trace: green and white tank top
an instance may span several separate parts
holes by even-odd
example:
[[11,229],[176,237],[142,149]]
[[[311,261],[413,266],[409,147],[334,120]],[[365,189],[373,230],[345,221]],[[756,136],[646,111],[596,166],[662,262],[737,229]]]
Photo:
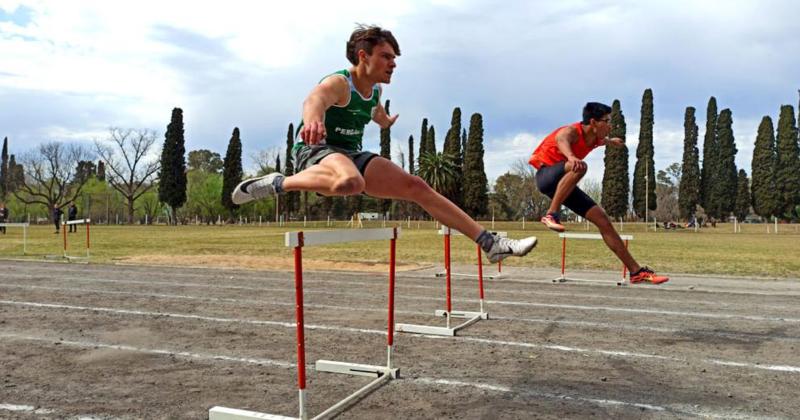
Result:
[[[380,85],[374,85],[370,96],[365,99],[354,86],[350,72],[345,69],[331,74],[323,78],[320,82],[326,78],[341,75],[347,79],[350,91],[350,95],[348,103],[342,106],[334,105],[327,109],[324,116],[324,120],[327,136],[325,140],[326,144],[352,151],[360,151],[362,147],[362,141],[364,128],[371,120],[380,99]],[[298,133],[303,124],[302,120],[298,128]]]

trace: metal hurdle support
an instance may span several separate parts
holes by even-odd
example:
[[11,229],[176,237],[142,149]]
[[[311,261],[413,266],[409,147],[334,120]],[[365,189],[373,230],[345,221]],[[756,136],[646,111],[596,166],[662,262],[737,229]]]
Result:
[[387,362],[385,366],[380,366],[323,360],[318,360],[315,365],[315,371],[322,372],[343,373],[353,375],[375,377],[376,379],[316,416],[312,419],[325,419],[333,417],[356,401],[392,379],[399,377],[399,368],[392,367],[392,355],[394,331],[394,305],[396,241],[401,228],[393,228],[307,232],[286,232],[285,245],[294,249],[294,263],[296,302],[297,358],[299,401],[299,417],[290,417],[222,407],[214,407],[209,410],[209,420],[227,420],[266,419],[279,420],[296,419],[307,420],[308,416],[305,405],[306,371],[303,308],[303,289],[302,248],[306,246],[359,241],[390,240],[390,255],[387,340]]
[[[483,274],[482,257],[482,251],[479,245],[477,247],[478,267],[479,305],[480,310],[478,312],[470,311],[456,311],[452,310],[451,293],[451,280],[452,274],[451,269],[450,246],[450,239],[452,232],[450,228],[443,225],[439,233],[444,235],[444,257],[445,269],[444,276],[446,279],[446,310],[438,310],[434,311],[434,315],[438,317],[444,317],[446,320],[446,327],[441,327],[400,323],[396,325],[396,331],[401,332],[448,336],[455,336],[459,330],[463,329],[477,322],[482,319],[489,319],[489,314],[485,311],[484,300]],[[451,326],[451,318],[467,319],[466,321],[456,326]]]
[[[567,239],[580,239],[603,240],[602,235],[598,234],[574,233],[560,233],[559,236],[562,240],[561,272],[560,276],[552,280],[555,283],[562,283],[568,281],[586,281],[591,282],[596,280],[573,278],[567,276],[565,271],[566,261],[566,247]],[[627,273],[627,268],[623,263],[622,275],[621,280],[616,283],[619,286],[629,285],[629,281],[626,277]],[[634,239],[632,235],[620,235],[620,238],[624,241],[626,250],[628,247],[629,241]]]
[[22,256],[27,254],[27,230],[29,226],[29,223],[0,223],[0,227],[21,227],[23,230],[23,252]]
[[[70,260],[75,259],[86,259],[90,258],[90,229],[91,219],[75,219],[77,220],[66,221],[62,221],[63,245],[63,257]],[[72,256],[68,255],[68,249],[67,230],[68,226],[73,225],[77,225],[80,224],[85,224],[86,228],[86,257]]]
[[[448,236],[456,236],[463,235],[462,233],[456,230],[452,230],[444,225],[438,232],[441,235],[445,236],[445,253],[447,253],[450,242]],[[483,272],[481,276],[485,279],[499,279],[506,276],[502,273],[502,260],[497,263],[497,273],[489,273]],[[451,272],[450,276],[457,277],[477,278],[481,274],[461,273],[457,273]],[[482,271],[482,255],[480,245],[477,245],[478,251],[478,261],[479,271]],[[507,237],[507,232],[503,231],[492,231],[490,233],[503,238]],[[445,277],[447,273],[446,267],[445,270],[435,273],[435,277]]]

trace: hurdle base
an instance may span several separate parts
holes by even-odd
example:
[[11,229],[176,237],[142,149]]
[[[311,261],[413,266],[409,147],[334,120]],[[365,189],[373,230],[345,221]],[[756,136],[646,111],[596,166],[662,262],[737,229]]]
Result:
[[[489,319],[489,314],[486,312],[462,311],[451,311],[449,315],[452,318],[471,318],[478,317],[481,319]],[[433,313],[438,317],[446,317],[448,313],[444,310],[437,310]]]
[[[489,314],[485,312],[457,311],[451,311],[449,314],[450,318],[455,318],[468,319],[464,322],[454,327],[439,327],[422,325],[408,324],[396,324],[395,330],[399,332],[405,332],[429,335],[450,336],[456,336],[458,331],[467,327],[483,319],[489,319]],[[444,310],[437,310],[433,313],[438,317],[448,317],[448,312]]]
[[421,334],[431,335],[448,336],[456,336],[456,331],[454,328],[440,327],[422,325],[408,324],[395,324],[395,331],[400,332],[414,333]]
[[[496,273],[492,274],[484,274],[483,277],[485,279],[502,279],[506,277],[506,274],[502,273]],[[451,273],[451,277],[457,277],[476,278],[480,277],[476,274],[456,273]],[[441,272],[438,272],[433,275],[436,277],[446,277],[447,274],[445,270]]]
[[297,417],[290,417],[263,413],[239,409],[228,408],[226,407],[215,406],[209,410],[209,420],[249,420],[253,419],[272,420],[297,420]]
[[[591,283],[595,283],[606,284],[612,281],[602,280],[585,279],[575,278],[570,278],[562,276],[552,279],[552,283],[564,283],[570,281]],[[627,286],[631,283],[626,279],[616,280],[615,283],[618,286]]]
[[390,368],[383,366],[379,366],[324,360],[317,360],[315,366],[315,370],[319,372],[341,373],[346,374],[360,376],[381,377],[387,375],[392,378],[399,378],[399,368]]

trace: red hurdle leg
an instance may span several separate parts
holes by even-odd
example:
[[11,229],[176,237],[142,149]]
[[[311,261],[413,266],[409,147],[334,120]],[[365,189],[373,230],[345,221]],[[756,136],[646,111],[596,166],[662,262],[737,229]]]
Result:
[[562,279],[565,279],[565,262],[566,242],[566,238],[562,238],[562,250],[561,269]]
[[[627,268],[623,262],[622,282],[625,282],[627,272]],[[627,251],[628,248],[628,244],[629,242],[626,238],[625,243],[625,247]]]
[[448,233],[444,235],[445,253],[446,282],[446,309],[447,327],[450,328],[450,314],[452,310],[451,297],[451,266],[450,243],[450,235],[448,230]]
[[91,256],[90,255],[90,222],[87,222],[86,225],[86,241],[87,257]]
[[387,343],[387,368],[391,368],[391,358],[393,342],[394,322],[394,302],[396,261],[395,257],[396,253],[396,248],[397,228],[394,228],[394,236],[390,241],[390,263],[389,282],[388,323],[387,330],[388,328]]
[[64,224],[62,224],[63,241],[64,257],[68,256],[67,255],[67,231],[68,225]]
[[484,292],[483,282],[482,259],[482,250],[480,246],[481,245],[477,245],[478,272],[480,305],[480,312],[484,312]]
[[296,314],[297,344],[298,378],[300,414],[299,418],[305,418],[304,395],[304,391],[306,387],[306,372],[305,359],[304,336],[303,305],[302,266],[302,257],[303,233],[299,231],[298,236],[299,244],[294,249],[295,288],[296,294]]

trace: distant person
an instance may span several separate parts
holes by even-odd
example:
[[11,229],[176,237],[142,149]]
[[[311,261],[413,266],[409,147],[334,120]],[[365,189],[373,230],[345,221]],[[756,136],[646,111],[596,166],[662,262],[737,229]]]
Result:
[[[74,202],[75,201],[71,201],[69,206],[68,209],[68,221],[72,221],[77,219],[78,215],[78,209]],[[69,231],[70,233],[77,232],[77,225],[75,224],[70,224],[69,227]]]
[[[0,202],[0,223],[7,223],[9,219],[9,211],[4,202]],[[0,226],[0,232],[2,232],[2,234],[6,234],[6,227],[4,226]]]
[[351,35],[346,45],[346,57],[352,66],[325,76],[304,100],[302,120],[298,128],[300,140],[291,150],[296,174],[288,177],[276,172],[262,177],[245,180],[237,186],[232,194],[232,202],[239,204],[291,191],[312,191],[327,196],[342,196],[364,194],[380,198],[395,199],[415,202],[441,223],[459,231],[479,244],[491,262],[496,262],[510,256],[524,256],[533,249],[537,241],[535,237],[516,240],[493,235],[472,219],[461,209],[433,189],[421,178],[409,174],[388,159],[362,149],[362,139],[365,125],[373,121],[383,128],[392,127],[399,115],[389,116],[381,104],[382,84],[389,84],[396,66],[395,60],[400,54],[399,45],[391,32],[376,26],[359,26]]
[[667,282],[670,278],[663,276],[657,276],[655,272],[646,266],[640,266],[628,251],[602,207],[577,186],[586,173],[588,168],[583,159],[594,149],[607,144],[617,147],[626,147],[621,138],[608,138],[611,128],[610,116],[611,108],[607,105],[596,102],[589,102],[583,107],[583,120],[557,129],[541,141],[528,162],[536,168],[536,182],[538,190],[552,199],[550,206],[545,216],[541,218],[542,223],[550,229],[559,232],[564,232],[565,228],[560,222],[559,212],[562,204],[578,215],[587,219],[597,226],[606,244],[617,256],[629,270],[631,283],[649,282],[655,284]]
[[55,227],[55,234],[58,234],[60,231],[61,222],[61,218],[63,214],[61,207],[56,204],[55,204],[52,210],[52,216]]

